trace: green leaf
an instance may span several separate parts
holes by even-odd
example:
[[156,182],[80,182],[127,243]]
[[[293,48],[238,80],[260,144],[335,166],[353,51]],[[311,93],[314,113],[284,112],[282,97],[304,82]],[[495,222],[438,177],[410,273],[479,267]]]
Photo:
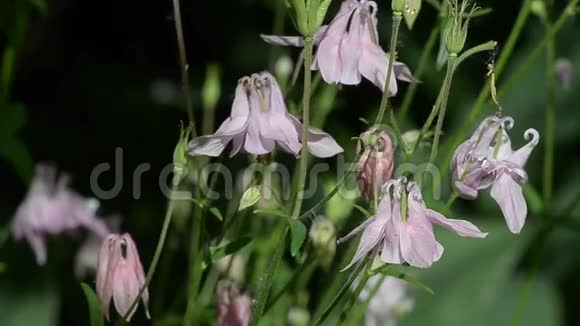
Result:
[[359,205],[355,204],[352,206],[359,211],[366,217],[368,218],[372,216],[370,212]]
[[241,211],[254,205],[260,200],[261,196],[261,186],[253,186],[249,188],[243,193],[243,194],[240,200],[240,205],[239,203],[238,211]]
[[406,2],[405,9],[403,12],[403,16],[407,25],[410,30],[413,26],[419,13],[421,8],[422,0],[407,0]]
[[253,211],[253,214],[258,215],[271,216],[287,218],[289,217],[286,213],[279,209],[273,208],[264,208],[262,209],[257,209]]
[[99,299],[91,287],[85,283],[80,283],[81,286],[87,301],[89,311],[90,319],[90,326],[104,326],[102,310]]
[[13,136],[24,127],[27,121],[27,112],[24,106],[20,103],[10,103],[4,110],[0,110],[0,138],[12,138],[9,136]]
[[294,256],[296,255],[304,242],[307,232],[307,228],[303,223],[298,220],[290,220],[291,242],[291,255]]
[[239,239],[217,248],[211,246],[210,251],[211,261],[214,262],[222,258],[230,255],[242,249],[254,241],[249,237],[243,237]]
[[3,158],[10,163],[24,183],[29,183],[32,177],[33,167],[33,162],[30,154],[27,147],[20,140],[13,138],[6,139],[0,139],[0,158]]
[[530,212],[534,214],[540,214],[543,210],[543,202],[541,196],[537,190],[530,184],[525,184],[523,187],[523,191],[528,204],[530,208]]
[[219,219],[217,220],[223,221],[223,216],[219,210],[215,207],[211,207],[209,210],[209,212],[217,218]]
[[60,325],[59,320],[60,303],[61,297],[56,285],[41,281],[36,277],[29,275],[24,271],[20,271],[28,281],[20,281],[3,279],[0,283],[0,325],[5,326],[31,325],[38,326],[55,326]]
[[395,277],[415,286],[416,287],[426,291],[428,293],[432,295],[435,293],[430,287],[419,280],[404,273],[400,273],[396,271],[390,269],[386,269],[382,271],[380,271],[384,274]]

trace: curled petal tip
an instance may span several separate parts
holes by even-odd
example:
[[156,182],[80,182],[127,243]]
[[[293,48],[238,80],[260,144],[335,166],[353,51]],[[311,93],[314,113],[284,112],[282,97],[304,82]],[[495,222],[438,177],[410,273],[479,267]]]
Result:
[[515,124],[515,122],[513,118],[508,116],[501,119],[500,122],[502,124],[504,124],[504,128],[508,130],[513,128],[513,127]]
[[524,138],[525,140],[530,142],[534,146],[538,144],[540,139],[540,135],[538,131],[537,130],[533,128],[528,128],[524,133]]

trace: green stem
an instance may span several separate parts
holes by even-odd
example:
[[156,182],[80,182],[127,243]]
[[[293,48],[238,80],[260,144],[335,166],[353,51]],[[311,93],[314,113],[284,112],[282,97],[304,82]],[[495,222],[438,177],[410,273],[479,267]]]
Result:
[[370,277],[370,273],[364,273],[362,278],[359,282],[353,294],[350,299],[350,301],[347,307],[343,311],[340,316],[340,318],[337,324],[337,325],[341,325],[345,322],[347,318],[349,313],[352,311],[355,304],[358,300],[360,296],[360,294],[366,285]]
[[186,310],[183,321],[183,325],[189,326],[197,323],[198,309],[196,309],[197,305],[197,297],[201,280],[203,249],[201,243],[201,233],[203,225],[203,215],[199,209],[196,209],[196,214],[194,214],[192,224],[192,237],[190,246],[189,267],[189,271],[188,298]]
[[488,41],[488,42],[475,46],[469,49],[464,52],[456,59],[454,69],[455,71],[463,61],[473,55],[480,52],[489,51],[495,49],[497,45],[497,41]]
[[308,143],[311,96],[311,70],[313,46],[313,40],[312,36],[307,36],[304,41],[305,46],[304,49],[305,53],[304,64],[304,75],[303,106],[302,147],[297,176],[297,188],[296,199],[292,213],[292,218],[297,218],[300,214],[304,197],[304,190],[306,181],[306,177],[308,165]]
[[442,95],[441,106],[435,131],[434,135],[434,139],[429,162],[434,164],[436,157],[439,144],[439,140],[441,135],[443,124],[446,112],[449,95],[455,66],[456,54],[450,54],[447,61],[447,70],[444,82],[444,86]]
[[398,12],[393,12],[393,19],[392,30],[389,53],[389,60],[386,79],[382,97],[378,113],[375,122],[375,127],[382,123],[385,112],[388,106],[389,99],[389,95],[390,81],[392,77],[393,72],[393,68],[395,59],[397,42],[399,30],[402,18],[402,13]]
[[174,20],[179,54],[179,58],[181,69],[181,74],[182,90],[185,99],[188,117],[192,127],[192,137],[196,137],[196,126],[193,111],[193,105],[192,96],[190,90],[191,88],[188,74],[189,68],[185,46],[182,24],[180,5],[180,0],[173,0]]
[[[419,61],[417,68],[414,73],[416,79],[420,80],[429,62],[430,55],[436,43],[437,38],[439,34],[439,27],[434,27],[431,32],[428,38],[427,42],[423,48]],[[419,83],[411,83],[404,97],[401,107],[397,116],[397,119],[401,124],[413,102]]]
[[545,117],[545,140],[543,183],[543,197],[545,210],[550,211],[552,199],[553,186],[554,164],[555,130],[555,96],[556,91],[555,84],[556,80],[554,75],[555,71],[555,43],[553,38],[548,44],[546,48],[546,71],[547,93],[547,99]]
[[274,274],[278,267],[281,261],[286,243],[286,239],[289,229],[288,225],[284,224],[281,232],[274,233],[275,239],[279,239],[278,244],[275,249],[273,255],[270,265],[267,269],[263,278],[262,285],[258,293],[256,305],[252,315],[252,320],[251,325],[257,326],[264,312],[265,308],[273,282]]
[[452,205],[458,197],[458,194],[454,192],[453,192],[449,198],[441,212],[441,214],[446,215],[448,214],[450,209]]
[[119,321],[117,324],[120,325],[125,324],[125,320],[127,320],[128,316],[137,306],[143,293],[150,283],[154,275],[161,255],[163,251],[173,212],[174,206],[174,200],[170,199],[168,205],[165,216],[162,228],[154,255],[150,266],[148,270],[146,278],[145,283],[141,288],[137,296],[127,311],[128,311]]
[[363,262],[361,262],[353,273],[347,281],[343,285],[337,294],[333,298],[331,302],[328,305],[321,313],[317,314],[314,323],[311,325],[316,326],[321,325],[322,323],[328,316],[336,306],[339,302],[341,298],[345,295],[354,281],[363,270],[367,264]]

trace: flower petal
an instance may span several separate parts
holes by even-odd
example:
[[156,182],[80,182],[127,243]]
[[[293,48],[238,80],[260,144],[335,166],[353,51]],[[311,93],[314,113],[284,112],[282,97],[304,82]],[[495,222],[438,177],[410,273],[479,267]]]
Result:
[[431,209],[426,209],[425,211],[427,219],[432,223],[438,224],[456,233],[461,236],[466,237],[485,238],[487,235],[487,233],[482,232],[473,224],[465,220],[451,219],[446,218],[446,217],[438,212]]
[[304,38],[299,36],[288,36],[274,35],[270,35],[260,34],[260,37],[266,42],[270,44],[280,46],[284,46],[303,47],[304,45]]
[[382,238],[384,233],[383,231],[384,221],[376,219],[371,223],[367,226],[362,235],[356,251],[350,263],[344,268],[340,271],[343,271],[349,268],[357,262],[365,257],[369,252],[375,248]]
[[315,60],[323,78],[328,84],[337,83],[340,81],[342,72],[342,60],[340,50],[342,42],[346,35],[347,26],[352,10],[342,6],[341,11],[333,20],[326,31],[325,35],[319,44]]
[[521,167],[523,167],[527,161],[532,151],[539,142],[540,136],[537,130],[532,128],[525,131],[525,139],[529,141],[528,143],[516,151],[512,153],[512,155],[507,159],[510,161]]
[[315,130],[313,129],[309,129],[308,151],[313,155],[320,158],[325,158],[334,156],[344,151],[342,147],[328,134],[324,132]]
[[513,233],[520,233],[525,223],[527,212],[527,206],[522,192],[522,188],[518,183],[513,180],[509,174],[504,173],[495,181],[491,189],[491,196],[498,204],[503,214],[509,229]]
[[407,65],[401,62],[395,62],[393,65],[393,71],[397,79],[403,81],[411,83],[415,83],[419,82],[412,74],[412,73]]
[[362,30],[365,26],[362,24],[361,17],[362,13],[360,9],[356,9],[353,15],[349,26],[349,30],[346,36],[341,43],[340,47],[342,62],[342,67],[340,83],[347,85],[356,85],[360,83],[361,79],[361,75],[358,68],[361,51],[360,43],[361,43]]
[[435,261],[439,260],[443,252],[443,248],[436,240],[431,226],[424,216],[410,216],[406,222],[402,223],[399,230],[401,251],[404,260],[413,266],[421,268],[426,268],[431,266]]

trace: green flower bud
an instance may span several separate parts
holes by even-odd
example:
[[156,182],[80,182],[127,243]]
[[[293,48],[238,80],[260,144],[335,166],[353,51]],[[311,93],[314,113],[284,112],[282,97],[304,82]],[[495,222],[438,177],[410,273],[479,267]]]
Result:
[[460,7],[456,0],[454,0],[449,3],[449,16],[443,34],[447,51],[448,51],[449,55],[457,55],[463,50],[467,37],[469,22],[472,16],[478,8],[473,6],[470,12],[466,12],[469,5],[467,0],[462,2]]
[[221,94],[220,67],[216,64],[211,64],[207,66],[206,74],[206,78],[202,90],[201,95],[203,108],[206,110],[213,110],[216,106]]
[[392,0],[392,4],[391,4],[393,12],[396,12],[401,13],[404,11],[407,0]]
[[184,129],[183,124],[181,127],[179,140],[174,150],[173,157],[173,171],[174,169],[173,185],[175,186],[179,185],[182,180],[189,174],[189,163],[187,151],[188,151],[188,145],[192,128],[193,127],[190,125]]
[[412,28],[418,16],[421,9],[422,1],[423,0],[406,0],[404,5],[403,16],[407,25],[409,29],[413,29]]
[[309,232],[309,236],[317,255],[320,260],[323,267],[326,268],[330,267],[336,251],[336,230],[334,224],[329,220],[323,217],[318,217],[312,225]]
[[547,11],[545,3],[543,0],[536,0],[531,2],[531,12],[538,16],[542,21],[546,21],[547,17]]

